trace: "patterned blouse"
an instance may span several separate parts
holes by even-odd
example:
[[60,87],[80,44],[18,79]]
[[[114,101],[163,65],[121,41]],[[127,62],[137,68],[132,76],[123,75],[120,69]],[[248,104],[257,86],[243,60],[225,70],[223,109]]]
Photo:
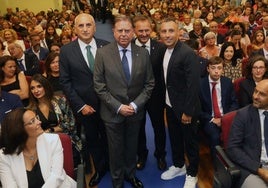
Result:
[[242,64],[240,59],[237,60],[237,64],[234,68],[234,66],[232,66],[231,62],[229,63],[225,63],[224,66],[224,74],[223,74],[224,76],[229,78],[233,80],[232,81],[236,80],[237,78],[241,78],[242,76]]

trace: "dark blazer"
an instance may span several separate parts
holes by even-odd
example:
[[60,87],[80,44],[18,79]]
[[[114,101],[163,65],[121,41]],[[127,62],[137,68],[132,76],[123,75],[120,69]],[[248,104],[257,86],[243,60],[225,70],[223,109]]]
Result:
[[250,79],[246,79],[244,80],[240,83],[239,98],[239,103],[240,107],[243,107],[247,105],[252,103],[253,101],[252,102],[252,97],[254,90],[256,86],[255,82],[251,77]]
[[[90,70],[88,66],[86,61],[83,56],[79,46],[78,39],[68,44],[61,47],[60,60],[60,82],[63,87],[64,94],[66,95],[75,113],[76,113],[86,104],[91,105],[95,110],[99,110],[98,99],[93,87],[93,74]],[[95,39],[98,48],[100,48],[109,43],[109,42],[99,39]]]
[[4,91],[0,91],[0,107],[1,105],[0,112],[0,124],[7,113],[14,109],[18,108],[19,107],[23,107],[23,105],[18,95],[12,94]]
[[39,61],[36,55],[32,53],[28,52],[26,52],[24,53],[25,57],[24,62],[25,60],[26,70],[24,72],[25,75],[29,76],[33,76],[35,74],[41,73],[40,67],[39,65]]
[[225,42],[225,36],[219,33],[217,33],[216,37],[217,35],[217,45],[222,44]]
[[227,153],[230,158],[237,166],[241,171],[241,176],[237,186],[235,187],[240,187],[248,175],[253,174],[257,174],[257,171],[261,164],[260,162],[261,150],[262,143],[261,140],[261,127],[259,114],[258,109],[252,106],[253,105],[249,105],[239,110],[238,111],[236,117],[235,117],[230,130],[228,143],[227,146]]
[[172,107],[175,113],[179,118],[184,113],[190,116],[198,116],[200,112],[200,103],[198,94],[199,88],[200,71],[200,67],[198,64],[198,58],[194,51],[186,44],[182,42],[178,41],[176,45],[170,58],[167,71],[166,86],[169,96]]
[[[234,110],[238,109],[238,105],[233,85],[231,79],[222,76],[220,79],[221,89],[221,102],[223,110],[223,114],[227,113]],[[212,116],[212,102],[211,98],[210,85],[209,80],[207,75],[206,77],[202,78],[200,84],[200,95],[199,93],[202,110],[200,116],[200,120],[206,121],[210,121],[213,117]]]
[[94,86],[97,93],[101,101],[101,115],[102,119],[106,122],[115,123],[120,123],[124,121],[126,117],[125,117],[120,114],[116,114],[121,104],[128,104],[133,101],[137,106],[137,113],[134,115],[127,118],[133,121],[141,120],[144,116],[144,106],[148,99],[149,99],[154,86],[154,80],[152,68],[147,50],[141,47],[136,46],[135,44],[131,43],[132,59],[132,69],[131,74],[130,83],[127,83],[123,69],[117,44],[118,43],[114,42],[98,50],[95,58],[94,79]]
[[[49,50],[45,48],[41,47],[40,48],[39,61],[43,61],[46,60],[47,57],[49,53]],[[32,48],[32,47],[28,49],[24,52],[29,53],[33,53],[34,55]]]

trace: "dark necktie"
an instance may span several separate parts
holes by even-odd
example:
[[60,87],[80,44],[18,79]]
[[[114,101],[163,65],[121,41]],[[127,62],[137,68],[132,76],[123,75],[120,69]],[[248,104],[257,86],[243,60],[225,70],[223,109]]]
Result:
[[87,57],[89,65],[90,70],[93,72],[94,70],[94,59],[93,55],[91,51],[91,47],[89,44],[87,47],[86,45],[87,53]]
[[17,60],[19,67],[21,70],[22,71],[24,72],[25,70],[25,68],[23,64],[22,63],[23,59],[18,59],[20,60]]
[[264,111],[263,114],[265,115],[264,122],[264,135],[265,145],[267,156],[268,154],[268,111]]
[[215,119],[216,118],[220,118],[221,116],[220,110],[218,105],[217,92],[215,87],[217,83],[218,82],[214,82],[210,83],[212,84],[212,102],[214,114]]
[[130,72],[128,62],[126,55],[127,49],[123,49],[122,52],[123,52],[122,61],[123,68],[125,75],[126,78],[129,83],[130,77]]

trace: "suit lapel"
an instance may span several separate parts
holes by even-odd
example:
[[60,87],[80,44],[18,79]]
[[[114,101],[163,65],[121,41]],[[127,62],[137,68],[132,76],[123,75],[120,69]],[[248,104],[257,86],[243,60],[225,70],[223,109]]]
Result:
[[131,84],[132,78],[134,78],[136,71],[137,68],[139,64],[138,60],[139,62],[139,56],[140,56],[138,52],[138,50],[136,46],[132,45],[131,47],[132,53],[131,52],[132,60],[132,69],[131,73],[130,82]]

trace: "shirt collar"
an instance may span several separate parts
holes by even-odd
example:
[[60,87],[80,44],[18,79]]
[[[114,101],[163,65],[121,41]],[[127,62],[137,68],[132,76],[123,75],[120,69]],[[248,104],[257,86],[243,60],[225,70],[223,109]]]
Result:
[[92,46],[90,47],[94,49],[95,48],[96,50],[97,47],[96,42],[94,38],[92,38],[91,42],[88,44],[84,43],[82,40],[78,39],[78,42],[81,48],[81,49],[85,49],[88,45]]
[[143,46],[141,45],[145,45],[146,47],[146,49],[150,49],[150,39],[144,44],[142,44],[137,38],[135,41],[135,44],[141,47]]
[[212,82],[220,83],[220,78],[216,81],[212,80],[210,76],[211,75],[208,75],[209,83],[214,83]]
[[118,44],[117,44],[119,51],[122,51],[123,49],[127,49],[127,51],[131,51],[131,44],[130,44],[125,48],[124,48]]

